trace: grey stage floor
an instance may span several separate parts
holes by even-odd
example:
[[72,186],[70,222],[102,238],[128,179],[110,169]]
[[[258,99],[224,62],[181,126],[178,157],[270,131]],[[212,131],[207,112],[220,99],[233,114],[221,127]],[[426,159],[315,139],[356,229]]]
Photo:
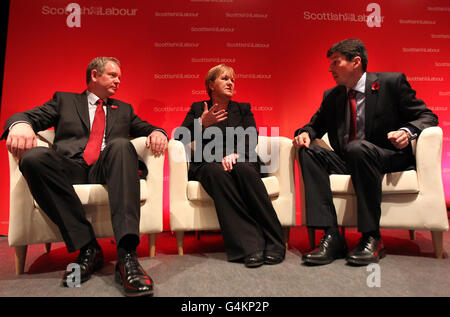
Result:
[[[199,239],[193,234],[186,234],[185,243],[185,255],[181,256],[176,254],[175,236],[168,232],[159,235],[157,243],[157,255],[153,258],[148,257],[146,237],[143,237],[141,245],[138,251],[140,263],[153,278],[155,285],[155,297],[177,297],[184,298],[193,297],[300,297],[448,297],[450,293],[450,261],[448,257],[440,260],[434,258],[430,233],[418,230],[415,241],[410,240],[408,232],[403,230],[383,230],[382,233],[388,254],[375,268],[348,266],[344,260],[337,260],[330,265],[313,267],[302,265],[300,259],[302,253],[309,249],[305,227],[291,230],[290,246],[284,262],[278,265],[249,269],[242,264],[227,262],[220,233],[214,232],[202,233]],[[69,254],[62,243],[53,244],[51,253],[45,254],[42,245],[29,246],[25,274],[16,277],[14,270],[14,250],[7,245],[7,238],[3,236],[0,240],[0,297],[123,297],[122,290],[114,283],[115,245],[111,239],[101,239],[100,242],[105,254],[105,266],[80,288],[65,288],[59,283],[65,267],[75,259],[76,254]],[[350,248],[358,242],[359,234],[352,229],[347,229],[346,236]],[[444,250],[450,250],[450,235],[447,231],[444,235]],[[318,232],[317,239],[321,238]]]

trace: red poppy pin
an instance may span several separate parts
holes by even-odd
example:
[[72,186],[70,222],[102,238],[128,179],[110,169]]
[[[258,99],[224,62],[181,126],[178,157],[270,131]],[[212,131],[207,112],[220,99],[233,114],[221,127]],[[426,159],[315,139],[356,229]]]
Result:
[[115,105],[111,105],[111,109],[118,109],[118,106]]
[[379,87],[379,83],[377,82],[373,82],[371,86],[372,91],[374,92],[378,91]]

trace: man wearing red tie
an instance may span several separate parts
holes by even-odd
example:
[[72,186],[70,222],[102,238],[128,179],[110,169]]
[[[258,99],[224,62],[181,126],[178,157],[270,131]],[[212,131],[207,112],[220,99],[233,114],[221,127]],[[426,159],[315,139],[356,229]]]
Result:
[[[385,254],[379,228],[379,223],[381,212],[381,180],[384,173],[399,171],[414,168],[415,162],[410,141],[418,136],[423,129],[438,124],[437,116],[420,100],[415,97],[415,93],[402,73],[370,73],[366,71],[368,60],[366,48],[359,39],[348,39],[335,44],[328,50],[329,70],[338,86],[326,91],[320,108],[312,117],[309,123],[295,132],[293,143],[298,150],[305,191],[305,200],[307,215],[307,226],[324,230],[324,235],[317,249],[301,256],[304,262],[310,264],[328,264],[336,259],[345,257],[349,264],[364,265],[379,261]],[[345,239],[339,233],[329,180],[329,174],[350,174],[357,198],[358,231],[362,233],[360,241],[353,251],[347,254]],[[334,152],[327,150],[311,143],[314,139],[322,137],[326,132]]]
[[[138,156],[128,137],[148,136],[146,144],[158,156],[165,152],[167,145],[167,135],[163,130],[151,125],[134,114],[133,109],[131,105],[112,98],[119,86],[121,76],[120,61],[111,57],[97,57],[91,61],[87,69],[87,90],[80,94],[76,93],[56,92],[51,100],[39,107],[15,114],[7,120],[2,138],[7,138],[7,147],[12,154],[20,159],[20,169],[28,183],[31,192],[39,205],[54,223],[58,226],[69,252],[80,250],[76,263],[80,265],[81,282],[88,280],[93,272],[101,268],[103,263],[103,254],[90,223],[86,218],[82,205],[72,185],[84,183],[99,183],[107,185],[110,203],[112,225],[117,245],[118,261],[116,267],[116,275],[123,284],[126,296],[150,295],[153,291],[153,282],[138,263],[136,249],[139,243],[140,198]],[[55,136],[53,148],[36,147],[36,132],[48,129],[54,126]],[[63,285],[67,286],[68,275],[72,272],[64,272]]]

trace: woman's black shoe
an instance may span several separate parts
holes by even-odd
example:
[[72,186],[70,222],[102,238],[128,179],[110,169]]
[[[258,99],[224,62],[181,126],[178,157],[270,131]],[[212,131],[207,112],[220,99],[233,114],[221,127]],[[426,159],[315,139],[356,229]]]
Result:
[[278,255],[264,255],[264,264],[273,265],[281,263],[284,259],[284,256]]
[[264,257],[263,252],[256,252],[245,257],[244,262],[246,267],[251,268],[255,268],[260,266],[264,264]]

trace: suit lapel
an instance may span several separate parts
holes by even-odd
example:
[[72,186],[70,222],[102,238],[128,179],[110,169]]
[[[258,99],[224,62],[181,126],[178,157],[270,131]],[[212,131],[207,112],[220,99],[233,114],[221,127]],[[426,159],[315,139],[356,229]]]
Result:
[[85,92],[82,93],[77,95],[74,102],[79,116],[80,117],[82,122],[89,132],[90,130],[90,121],[89,116],[88,103],[87,96]]
[[347,142],[346,135],[346,128],[347,124],[346,117],[348,100],[347,99],[346,89],[345,86],[341,86],[342,88],[336,99],[336,115],[337,117],[335,122],[337,123],[337,131],[339,146],[342,150]]
[[106,105],[107,106],[106,123],[106,130],[105,137],[107,137],[111,131],[111,130],[114,125],[114,123],[117,118],[119,111],[119,110],[118,106],[113,104],[113,99],[108,99]]
[[365,135],[366,139],[370,137],[372,129],[373,123],[374,114],[376,113],[376,109],[377,105],[378,95],[377,91],[372,91],[372,84],[378,80],[377,75],[367,72],[366,78],[365,91]]

